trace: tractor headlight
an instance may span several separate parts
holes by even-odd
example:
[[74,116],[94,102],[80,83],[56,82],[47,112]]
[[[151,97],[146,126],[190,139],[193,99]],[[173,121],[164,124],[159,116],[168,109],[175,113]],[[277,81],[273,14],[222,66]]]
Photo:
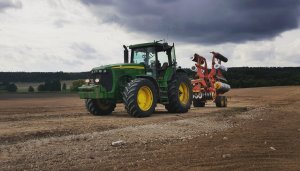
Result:
[[106,73],[106,70],[103,70],[103,73]]
[[99,83],[100,81],[99,77],[98,79],[97,77],[95,80],[95,83]]
[[85,83],[89,83],[90,81],[91,80],[87,79],[86,78]]

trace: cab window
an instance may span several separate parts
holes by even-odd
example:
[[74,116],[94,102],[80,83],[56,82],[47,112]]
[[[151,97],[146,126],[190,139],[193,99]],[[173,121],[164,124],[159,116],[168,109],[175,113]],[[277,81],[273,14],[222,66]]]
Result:
[[176,58],[175,51],[175,47],[173,46],[171,50],[171,63],[172,65],[176,65]]
[[133,49],[132,56],[132,58],[131,63],[142,64],[144,64],[146,66],[150,66],[151,62],[154,62],[155,60],[155,49],[152,47],[148,47],[146,48],[139,48]]
[[168,63],[168,58],[167,51],[160,51],[162,52],[158,52],[158,60],[161,61],[159,62],[163,64],[164,63]]

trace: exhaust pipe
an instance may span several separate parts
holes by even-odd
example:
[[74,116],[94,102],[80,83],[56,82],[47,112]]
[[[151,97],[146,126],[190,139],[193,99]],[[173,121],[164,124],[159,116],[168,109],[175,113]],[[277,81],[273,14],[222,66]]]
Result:
[[124,45],[123,44],[124,52],[124,63],[128,63],[128,62],[129,54],[128,56],[129,52],[128,54],[128,48]]

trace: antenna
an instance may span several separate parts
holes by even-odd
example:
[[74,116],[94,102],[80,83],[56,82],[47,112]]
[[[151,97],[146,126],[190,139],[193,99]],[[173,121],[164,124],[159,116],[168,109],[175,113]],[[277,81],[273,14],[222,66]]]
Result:
[[170,25],[167,29],[167,41],[168,39],[170,29]]

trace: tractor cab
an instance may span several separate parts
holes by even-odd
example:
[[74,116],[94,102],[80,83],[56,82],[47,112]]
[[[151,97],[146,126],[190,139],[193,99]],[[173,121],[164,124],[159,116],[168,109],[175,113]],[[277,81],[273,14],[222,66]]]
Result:
[[133,64],[140,64],[144,65],[145,69],[146,75],[151,76],[156,79],[159,79],[163,77],[167,69],[175,69],[176,67],[175,51],[174,44],[171,46],[166,43],[152,42],[154,43],[149,43],[139,44],[128,46],[131,50],[131,54],[129,62]]

